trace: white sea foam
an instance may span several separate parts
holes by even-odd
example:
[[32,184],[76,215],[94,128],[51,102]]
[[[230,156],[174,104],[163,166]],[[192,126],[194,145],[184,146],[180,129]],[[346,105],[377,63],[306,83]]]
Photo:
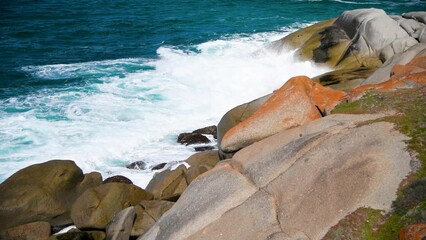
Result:
[[[285,32],[256,34],[245,36],[234,35],[218,40],[206,42],[195,46],[196,51],[187,51],[170,46],[163,46],[158,49],[158,59],[124,59],[97,62],[27,67],[22,70],[39,78],[52,80],[73,77],[90,78],[83,86],[71,86],[66,89],[47,89],[30,95],[8,99],[1,102],[0,121],[0,161],[2,165],[0,176],[0,182],[17,170],[32,164],[52,159],[73,159],[85,172],[100,171],[104,177],[119,174],[129,177],[136,184],[144,187],[152,176],[154,172],[125,169],[125,165],[135,161],[145,161],[148,165],[183,160],[193,153],[193,148],[175,143],[177,135],[182,132],[217,123],[225,112],[237,105],[269,93],[283,84],[291,77],[297,75],[315,76],[326,71],[307,62],[296,62],[291,52],[277,54],[273,52],[264,51],[260,54],[252,54],[268,42],[282,37]],[[15,108],[15,113],[7,112],[7,108]]]

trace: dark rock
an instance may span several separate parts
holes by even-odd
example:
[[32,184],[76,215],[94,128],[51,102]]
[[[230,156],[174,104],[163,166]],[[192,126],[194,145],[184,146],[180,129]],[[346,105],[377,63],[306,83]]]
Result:
[[74,224],[65,224],[63,225],[59,225],[51,226],[51,233],[54,234],[61,231],[63,229],[72,225]]
[[71,223],[69,213],[74,200],[88,188],[100,185],[102,182],[102,176],[98,173],[83,174],[82,170],[72,161],[66,160],[53,160],[44,163],[32,165],[17,172],[3,182],[0,186],[1,199],[0,204],[0,229],[4,229],[35,221],[47,221],[54,225],[58,225]]
[[192,133],[205,134],[213,135],[214,138],[217,139],[217,127],[215,125],[211,125],[213,126],[210,126],[198,129],[193,131]]
[[117,176],[113,176],[108,178],[103,181],[103,184],[115,182],[119,183],[132,184],[134,183],[131,180],[124,176],[120,175],[115,175]]
[[47,222],[32,222],[34,223],[30,223],[22,225],[21,225],[4,230],[0,231],[0,239],[15,240],[22,240],[20,239],[30,240],[47,239],[50,235],[50,224]]
[[167,163],[162,163],[158,164],[153,167],[152,166],[152,170],[159,170],[165,167]]
[[107,225],[106,230],[107,239],[110,240],[125,240],[129,239],[130,235],[136,215],[135,207],[132,207],[134,206],[124,209],[115,215],[111,222]]
[[103,240],[106,238],[106,234],[104,232],[100,231],[88,231],[82,232],[84,231],[75,230],[77,231],[69,231],[69,232],[57,235],[53,235],[48,239],[51,240]]
[[126,166],[126,168],[130,169],[145,170],[146,168],[146,163],[142,161],[137,161],[132,163],[131,163]]
[[200,147],[194,147],[194,150],[198,152],[209,150],[212,150],[216,148],[213,146],[202,146]]
[[177,142],[183,144],[187,145],[203,143],[210,143],[210,140],[205,136],[201,134],[197,133],[180,133],[178,137]]

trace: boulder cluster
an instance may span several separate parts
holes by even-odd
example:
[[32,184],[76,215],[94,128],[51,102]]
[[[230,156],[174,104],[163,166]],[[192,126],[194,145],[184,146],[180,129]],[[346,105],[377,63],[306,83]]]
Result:
[[[225,114],[218,125],[180,135],[178,141],[183,144],[207,143],[216,138],[218,150],[208,150],[195,153],[179,166],[171,168],[165,163],[144,190],[120,175],[105,180],[96,172],[84,174],[71,160],[53,160],[22,169],[0,184],[0,239],[137,239],[141,240],[186,239],[258,239],[264,240],[365,239],[367,232],[378,227],[369,222],[376,216],[374,224],[383,222],[399,206],[412,205],[411,216],[426,216],[422,202],[426,202],[426,180],[418,180],[424,155],[408,149],[411,138],[397,130],[395,121],[388,120],[403,114],[392,109],[368,114],[337,114],[332,111],[339,104],[356,102],[372,92],[396,92],[411,89],[419,89],[416,96],[423,100],[426,92],[426,12],[412,12],[397,16],[388,16],[382,9],[360,9],[345,12],[337,18],[323,21],[293,33],[267,46],[278,52],[295,48],[297,57],[333,67],[333,71],[316,77],[296,76],[286,81],[282,87],[272,93],[236,107]],[[422,239],[426,237],[426,223],[420,220],[412,224],[401,226],[389,235],[396,239]],[[426,131],[425,113],[421,111],[416,124]],[[136,162],[127,167],[145,169],[145,162]],[[418,130],[416,137],[426,142],[424,133]],[[73,230],[56,232],[71,225]],[[423,144],[416,150],[425,151]],[[395,202],[398,193],[401,200]],[[370,230],[358,230],[367,226]],[[411,186],[406,190],[401,190],[405,186]]]

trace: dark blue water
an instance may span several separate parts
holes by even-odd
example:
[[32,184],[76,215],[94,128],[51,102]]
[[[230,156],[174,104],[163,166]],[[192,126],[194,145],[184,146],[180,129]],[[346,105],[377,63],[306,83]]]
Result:
[[82,81],[82,79],[71,79],[53,82],[47,82],[32,78],[20,70],[22,66],[73,63],[124,58],[142,57],[151,58],[156,56],[156,50],[163,45],[186,47],[210,40],[220,38],[227,34],[240,33],[266,32],[276,30],[294,23],[317,21],[333,17],[348,9],[373,7],[384,8],[389,14],[398,14],[409,11],[426,10],[425,1],[310,1],[290,0],[286,1],[270,0],[255,1],[232,0],[219,1],[203,0],[184,0],[180,1],[170,0],[142,1],[128,0],[106,1],[67,1],[59,0],[19,1],[2,0],[0,4],[0,97],[9,97],[31,89],[35,86],[47,87],[51,84],[60,85],[69,82]]
[[267,42],[278,39],[292,31],[313,22],[335,17],[345,10],[359,8],[384,8],[390,15],[426,9],[426,1],[411,1],[289,0],[285,1],[271,0],[225,0],[221,1],[201,0],[173,0],[137,1],[133,0],[89,1],[40,0],[36,1],[0,0],[0,165],[0,182],[17,170],[32,164],[52,159],[73,159],[85,171],[99,171],[105,176],[116,174],[125,175],[141,186],[147,183],[153,172],[128,170],[124,166],[134,161],[145,161],[148,165],[182,160],[193,153],[193,148],[176,144],[178,133],[217,123],[222,115],[232,107],[267,93],[281,86],[288,78],[297,75],[315,76],[326,71],[306,62],[296,62],[290,53],[257,55],[252,55]]

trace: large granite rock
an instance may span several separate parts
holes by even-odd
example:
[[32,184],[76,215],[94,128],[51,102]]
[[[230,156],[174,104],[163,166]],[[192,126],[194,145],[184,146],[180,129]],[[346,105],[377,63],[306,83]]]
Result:
[[194,180],[173,207],[161,217],[157,223],[138,239],[240,239],[321,239],[333,225],[350,213],[361,207],[369,207],[386,211],[390,209],[400,182],[410,171],[411,156],[405,150],[407,137],[396,131],[393,124],[379,121],[387,114],[374,115],[331,115],[299,127],[286,130],[255,143],[237,152],[232,159],[220,163],[213,169]]
[[289,128],[300,126],[316,119],[320,118],[337,105],[346,95],[343,91],[334,90],[330,88],[326,88],[304,76],[300,76],[289,79],[279,90],[274,92],[272,96],[249,117],[242,122],[235,126],[226,133],[221,142],[220,147],[223,152],[232,153],[255,142]]
[[424,23],[424,19],[426,12],[417,12],[407,13],[402,16],[388,16],[383,10],[377,9],[357,9],[343,12],[337,19],[327,20],[295,32],[271,44],[278,52],[290,48],[298,48],[296,55],[305,60],[312,60],[317,63],[323,63],[329,66],[340,69],[347,68],[376,68],[396,54],[400,53],[415,45],[426,40],[426,26]]
[[72,161],[68,160],[53,160],[48,162],[32,165],[17,172],[0,184],[0,229],[4,229],[19,225],[36,221],[47,221],[54,225],[58,225],[71,223],[70,214],[71,206],[77,197],[81,195],[88,188],[100,185],[102,182],[102,176],[98,173],[83,174],[82,170]]
[[395,65],[404,65],[410,62],[414,58],[420,56],[426,56],[426,43],[421,43],[416,45],[401,53],[398,53],[388,60],[370,76],[366,80],[361,83],[361,85],[374,84],[382,83],[382,82],[388,81],[392,74],[392,70]]
[[74,203],[71,210],[71,217],[75,225],[80,229],[104,229],[106,226],[118,212],[128,207],[137,205],[140,201],[152,199],[152,195],[144,190],[132,184],[118,183],[108,183],[97,187],[91,188],[84,192]]

